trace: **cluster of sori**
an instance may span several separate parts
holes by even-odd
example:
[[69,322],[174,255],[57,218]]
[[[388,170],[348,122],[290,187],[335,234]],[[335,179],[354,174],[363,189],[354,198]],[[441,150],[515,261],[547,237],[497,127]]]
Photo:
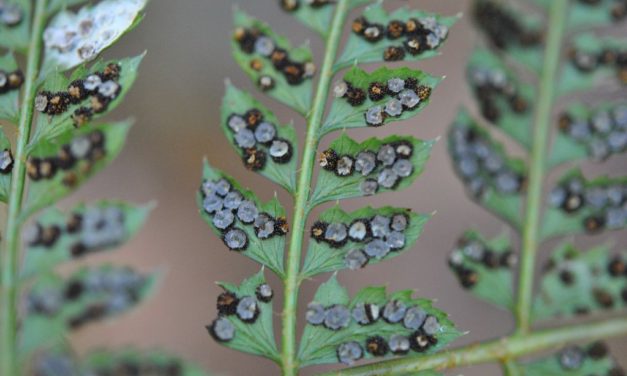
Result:
[[63,234],[76,237],[76,241],[69,248],[70,254],[77,258],[89,253],[98,251],[121,243],[127,235],[125,227],[125,213],[121,208],[113,206],[106,207],[90,207],[81,213],[71,213],[63,226],[55,225],[45,226],[37,222],[27,228],[24,234],[24,241],[30,247],[42,246],[48,249],[52,248]]
[[205,180],[201,187],[201,193],[203,197],[203,209],[212,219],[212,223],[215,228],[222,232],[222,240],[231,251],[245,251],[249,243],[248,236],[244,230],[235,225],[238,221],[244,226],[253,226],[257,238],[263,240],[269,239],[274,236],[284,236],[288,231],[288,225],[284,217],[275,218],[268,213],[260,212],[253,201],[248,200],[225,179],[218,179],[214,180]]
[[263,169],[266,164],[268,153],[275,163],[283,164],[287,163],[291,160],[293,152],[293,147],[288,140],[278,137],[276,125],[264,120],[262,112],[257,109],[251,109],[243,114],[231,114],[227,120],[227,126],[234,134],[234,141],[237,146],[241,148],[243,155],[243,162],[248,169],[255,171]]
[[517,114],[523,114],[527,112],[529,108],[527,100],[523,98],[516,84],[507,76],[506,72],[499,68],[473,67],[469,71],[469,79],[480,105],[482,115],[488,120],[493,123],[498,122],[502,115],[497,102],[499,100],[505,100],[508,104],[510,110]]
[[[602,342],[596,342],[587,346],[569,346],[556,354],[557,361],[562,369],[567,372],[575,372],[583,368],[587,360],[596,361],[601,361],[605,359],[609,356],[609,350],[606,344]],[[614,364],[613,368],[607,371],[606,376],[625,376],[625,371],[618,365]],[[616,363],[613,360],[612,363]]]
[[[284,11],[291,12],[297,11],[301,5],[301,0],[279,0],[279,4]],[[304,3],[308,6],[315,9],[321,8],[328,5],[333,4],[336,0],[305,0]]]
[[453,250],[449,257],[449,266],[456,275],[462,287],[469,289],[475,286],[479,281],[480,275],[477,271],[473,269],[472,265],[482,265],[486,268],[491,270],[504,269],[510,270],[517,264],[517,257],[512,251],[498,252],[492,249],[484,242],[476,238],[464,236],[458,242],[456,249]]
[[356,35],[373,44],[379,42],[385,38],[391,41],[397,40],[401,38],[405,38],[404,42],[400,45],[386,47],[383,53],[383,59],[386,61],[399,61],[404,59],[407,53],[413,56],[419,55],[427,51],[437,49],[444,41],[448,35],[448,27],[438,22],[435,17],[425,17],[421,19],[412,18],[407,21],[393,20],[389,21],[387,25],[369,22],[365,17],[359,17],[352,22],[352,30]]
[[59,171],[65,171],[62,182],[65,186],[72,187],[76,185],[78,181],[78,175],[73,171],[69,171],[76,167],[80,162],[85,162],[80,165],[80,173],[88,173],[91,169],[94,163],[103,158],[106,154],[105,142],[106,142],[105,134],[99,129],[76,137],[67,144],[62,145],[57,155],[49,157],[30,157],[27,163],[27,172],[29,177],[32,181],[47,180],[53,179]]
[[410,142],[404,141],[400,141],[394,143],[384,144],[377,150],[367,150],[359,152],[355,157],[348,155],[339,155],[334,149],[326,149],[320,156],[319,163],[322,168],[333,173],[339,177],[347,177],[352,175],[356,172],[367,178],[360,184],[360,190],[362,194],[368,196],[376,194],[380,187],[387,189],[393,189],[397,187],[403,179],[412,175],[413,171],[413,165],[411,159],[413,152],[413,146]]
[[330,223],[318,221],[311,227],[311,237],[318,242],[323,242],[334,248],[339,248],[345,245],[350,241],[354,243],[364,244],[363,248],[352,249],[345,255],[345,267],[354,270],[365,267],[370,259],[381,259],[391,252],[398,251],[405,247],[406,243],[405,231],[409,227],[410,217],[404,213],[398,213],[389,216],[379,215],[369,218],[360,218],[347,225],[343,223]]
[[513,170],[506,162],[504,157],[486,137],[477,129],[469,124],[459,122],[452,127],[450,138],[450,146],[456,170],[463,179],[470,193],[476,197],[480,197],[487,189],[491,187],[501,194],[513,194],[520,193],[525,187],[525,176]]
[[108,316],[122,312],[130,308],[139,300],[141,291],[147,282],[146,278],[129,268],[117,268],[113,269],[94,269],[83,275],[67,281],[63,285],[56,287],[45,287],[32,290],[26,297],[26,308],[28,313],[51,317],[55,316],[68,304],[72,304],[91,297],[95,300],[85,305],[81,311],[73,313],[67,320],[66,324],[71,328],[77,328],[94,321],[100,320]]
[[110,63],[100,72],[96,72],[89,75],[84,79],[79,79],[70,83],[66,91],[56,92],[43,91],[38,94],[35,99],[35,109],[40,112],[50,115],[57,115],[66,112],[69,106],[79,104],[90,97],[89,106],[82,106],[74,111],[72,118],[75,126],[79,127],[89,122],[95,113],[101,113],[107,110],[109,103],[115,99],[120,93],[122,88],[118,81],[120,77],[121,66],[115,63]]
[[549,198],[550,205],[572,215],[584,211],[589,212],[583,220],[583,226],[588,233],[595,233],[605,229],[613,230],[623,228],[627,223],[627,183],[616,182],[587,184],[582,177],[576,176],[560,182],[550,193]]
[[5,149],[1,151],[0,152],[0,174],[5,175],[11,174],[14,163],[14,161],[12,153],[10,149]]
[[236,336],[236,331],[235,327],[228,317],[234,317],[247,324],[254,324],[259,317],[261,308],[259,303],[271,303],[274,294],[270,285],[265,283],[258,285],[255,291],[255,296],[237,296],[234,292],[226,291],[219,295],[217,299],[217,303],[218,317],[207,328],[210,335],[218,342],[226,342],[231,340]]
[[541,41],[541,34],[536,30],[532,30],[521,23],[516,15],[510,10],[501,5],[503,4],[490,0],[480,1],[474,9],[474,17],[478,26],[484,31],[491,42],[494,46],[500,49],[506,49],[511,46],[517,46],[528,47],[538,45]]
[[4,0],[0,0],[0,25],[8,27],[14,27],[18,25],[22,22],[23,18],[23,11],[18,3],[9,3]]
[[19,89],[22,85],[24,81],[24,77],[23,73],[19,68],[11,72],[6,72],[0,69],[0,95],[15,90]]
[[571,63],[581,72],[586,73],[590,73],[601,67],[613,68],[616,70],[617,76],[622,83],[627,84],[627,49],[623,48],[614,48],[610,47],[602,49],[600,52],[594,52],[586,51],[573,47],[569,52]]
[[559,127],[560,131],[573,140],[587,147],[589,156],[595,161],[604,161],[614,154],[623,153],[627,148],[627,105],[618,105],[611,109],[598,111],[588,118],[579,118],[568,113],[561,114],[559,120]]
[[[249,54],[256,54],[270,61],[275,69],[281,72],[289,85],[299,85],[307,79],[312,78],[316,72],[316,68],[313,62],[295,62],[290,59],[288,51],[277,46],[274,40],[256,28],[238,28],[235,32],[234,37],[242,52]],[[264,75],[258,78],[257,84],[261,90],[266,91],[272,90],[275,86],[275,78],[268,75]],[[264,63],[259,59],[255,58],[250,61],[250,68],[258,72],[264,69]]]
[[589,6],[606,6],[607,1],[611,1],[612,3],[609,9],[611,17],[615,21],[621,21],[627,17],[627,0],[577,0],[582,4]]
[[409,306],[402,301],[391,300],[382,307],[373,303],[358,303],[352,309],[339,303],[326,307],[318,302],[312,302],[307,306],[306,319],[310,325],[320,326],[333,331],[339,331],[347,328],[354,322],[361,326],[373,325],[381,319],[390,325],[400,325],[399,333],[391,335],[388,339],[373,332],[362,344],[356,341],[342,343],[336,349],[339,362],[350,365],[362,358],[364,354],[364,349],[373,356],[380,357],[388,354],[401,355],[407,354],[411,350],[421,353],[438,343],[436,336],[441,331],[441,325],[436,317],[428,314],[425,310],[418,306]]
[[376,105],[368,109],[364,114],[365,121],[368,126],[378,127],[384,124],[386,118],[396,118],[401,116],[404,111],[410,111],[416,109],[421,102],[428,100],[432,92],[432,88],[419,84],[418,80],[411,78],[404,79],[398,78],[392,78],[385,82],[372,82],[368,87],[367,92],[357,87],[354,87],[350,82],[344,81],[338,82],[334,87],[334,96],[337,98],[345,98],[348,103],[352,106],[360,106],[366,101],[367,97],[374,102],[378,102],[384,99],[388,96],[391,97],[385,105]]

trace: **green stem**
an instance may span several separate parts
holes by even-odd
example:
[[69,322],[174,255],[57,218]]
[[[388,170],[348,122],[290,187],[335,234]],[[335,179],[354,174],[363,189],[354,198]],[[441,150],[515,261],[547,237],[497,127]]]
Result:
[[412,374],[418,371],[431,370],[441,370],[496,361],[506,361],[546,350],[559,349],[570,343],[589,342],[606,338],[622,336],[627,334],[627,318],[617,318],[587,325],[576,325],[536,332],[526,335],[516,335],[481,344],[473,344],[448,352],[437,353],[432,355],[400,358],[323,374],[322,376],[341,375],[363,376]]
[[562,42],[565,26],[568,0],[555,0],[551,1],[550,17],[548,23],[549,29],[545,51],[545,55],[537,104],[529,178],[527,206],[523,226],[521,260],[516,311],[518,332],[522,334],[529,332],[533,292],[533,285],[537,250],[540,243],[539,232],[541,224],[541,211],[543,199],[543,184],[545,177],[548,141],[556,88],[555,79],[559,66]]
[[28,50],[23,96],[17,133],[15,152],[15,157],[8,203],[8,210],[4,249],[2,255],[2,293],[0,330],[1,336],[0,367],[2,375],[18,375],[19,368],[17,350],[17,338],[18,276],[20,241],[20,223],[19,219],[25,188],[26,164],[26,147],[29,141],[33,117],[33,104],[36,93],[36,83],[40,61],[42,38],[45,21],[45,13],[47,0],[36,0],[32,23],[31,38]]
[[296,349],[296,320],[298,293],[301,281],[300,268],[306,220],[309,212],[309,200],[313,173],[320,136],[319,131],[324,113],[330,85],[334,74],[333,67],[343,32],[343,27],[350,8],[350,0],[338,0],[329,33],[326,42],[326,49],[321,68],[319,81],[312,107],[308,120],[308,126],[295,199],[294,216],[291,228],[291,238],[287,258],[286,278],[284,282],[285,296],[284,307],[282,315],[282,370],[284,375],[289,376],[297,374],[298,368]]
[[516,363],[513,359],[508,359],[502,362],[503,374],[506,376],[519,376],[522,374],[521,373],[520,369]]

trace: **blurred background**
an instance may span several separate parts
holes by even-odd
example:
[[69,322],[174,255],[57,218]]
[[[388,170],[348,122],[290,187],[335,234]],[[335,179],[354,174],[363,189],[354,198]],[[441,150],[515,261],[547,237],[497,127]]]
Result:
[[[215,0],[151,0],[145,20],[115,48],[107,52],[107,57],[125,57],[148,51],[137,82],[123,105],[110,116],[113,120],[133,117],[137,120],[125,149],[117,160],[65,203],[108,197],[143,203],[153,200],[159,203],[143,231],[121,251],[91,257],[86,263],[109,262],[132,265],[144,271],[163,270],[165,276],[158,294],[138,309],[113,321],[86,327],[75,334],[72,340],[80,353],[102,346],[116,347],[128,345],[169,350],[198,363],[218,375],[276,375],[279,371],[270,361],[245,355],[219,346],[210,338],[204,328],[215,316],[215,299],[221,290],[213,283],[219,280],[237,283],[259,270],[259,266],[244,257],[229,252],[198,216],[194,195],[199,185],[202,159],[206,156],[213,165],[226,171],[266,200],[272,197],[277,187],[261,177],[245,170],[219,128],[219,111],[225,78],[230,78],[238,87],[256,90],[231,59],[230,47],[231,13],[235,1]],[[420,296],[436,299],[438,307],[448,312],[461,330],[469,332],[456,345],[497,337],[512,330],[514,322],[508,313],[495,309],[464,292],[446,266],[446,258],[462,231],[477,227],[489,238],[508,230],[505,225],[466,198],[462,185],[454,175],[442,140],[437,145],[425,172],[415,185],[403,192],[343,202],[344,209],[353,210],[368,203],[374,206],[392,205],[412,208],[420,212],[437,212],[414,249],[403,256],[356,272],[340,274],[339,279],[353,292],[369,284],[388,285],[391,290],[414,288]],[[393,132],[431,139],[444,135],[459,106],[465,104],[477,112],[464,80],[465,60],[479,39],[466,17],[452,31],[441,57],[410,65],[436,75],[447,76],[432,98],[431,104],[418,116],[408,121],[377,129],[350,131],[351,137],[385,136]],[[315,56],[321,57],[322,44],[318,37],[280,10],[275,0],[238,0],[237,5],[257,17],[271,24],[278,33],[289,36],[294,45],[310,39]],[[385,5],[391,9],[403,5],[451,15],[467,11],[469,0],[388,0]],[[258,96],[275,111],[284,124],[293,119],[302,140],[304,126],[302,119],[271,100]],[[596,167],[586,170],[596,176],[608,170],[614,176],[626,174],[625,164],[615,158],[602,168]],[[456,370],[450,375],[499,375],[499,367],[488,365]],[[615,355],[627,368],[627,339],[611,341]],[[305,283],[301,297],[303,303],[310,301],[316,286],[327,276]],[[621,247],[627,243],[626,234],[612,233],[612,241]],[[289,211],[292,203],[282,191],[277,194]],[[277,280],[269,279],[277,293],[282,289]],[[275,303],[277,320],[281,299],[280,295]],[[304,372],[310,374],[327,368],[319,367]],[[594,238],[596,244],[606,239]],[[511,144],[514,155],[519,151]]]

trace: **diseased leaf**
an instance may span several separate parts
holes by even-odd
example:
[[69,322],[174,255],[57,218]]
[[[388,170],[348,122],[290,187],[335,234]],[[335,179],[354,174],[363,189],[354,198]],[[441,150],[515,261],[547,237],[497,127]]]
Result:
[[32,1],[14,0],[5,0],[4,2],[8,9],[4,12],[10,12],[11,17],[11,21],[8,25],[6,22],[0,22],[0,46],[9,50],[25,51],[28,47],[30,37],[31,25]]
[[572,94],[578,91],[583,91],[591,89],[601,82],[617,82],[620,84],[627,84],[627,73],[625,73],[625,69],[620,67],[618,55],[624,54],[627,50],[627,40],[608,37],[600,37],[590,33],[576,35],[572,43],[569,60],[562,70],[557,91],[559,95],[567,95]]
[[11,178],[11,174],[13,163],[13,157],[11,151],[11,144],[6,136],[1,126],[0,128],[0,159],[4,165],[10,161],[10,165],[6,165],[3,169],[0,169],[0,202],[8,202],[9,193],[10,193]]
[[541,281],[541,288],[534,302],[533,312],[535,320],[544,320],[557,317],[564,318],[580,315],[599,313],[605,311],[624,309],[627,304],[627,286],[626,282],[627,270],[627,254],[623,252],[619,254],[613,254],[607,246],[599,246],[584,252],[579,251],[572,244],[562,243],[553,253],[544,270]]
[[463,288],[467,289],[475,296],[492,304],[511,311],[514,307],[513,288],[513,278],[512,269],[517,262],[516,255],[512,252],[511,239],[507,234],[488,240],[484,238],[477,231],[467,231],[461,239],[449,257],[449,266]]
[[232,51],[235,60],[254,83],[263,91],[273,98],[289,106],[304,116],[308,113],[311,106],[312,86],[311,79],[315,73],[315,67],[312,62],[313,58],[312,53],[308,45],[292,48],[287,38],[280,36],[273,32],[268,25],[251,17],[239,9],[234,14],[234,22],[236,29],[232,42]]
[[[285,235],[288,229],[285,220],[285,211],[276,197],[267,203],[262,203],[253,192],[242,188],[234,179],[213,168],[205,161],[203,173],[203,182],[197,196],[197,203],[201,216],[209,225],[214,232],[221,237],[228,249],[240,252],[244,255],[269,268],[278,275],[282,277],[284,273],[283,258],[285,246]],[[232,192],[230,196],[226,197],[227,193],[221,189],[223,183],[228,183],[228,192]],[[215,223],[226,226],[226,230],[220,230]],[[243,200],[237,198],[237,191],[242,196]],[[251,222],[247,224],[243,222],[242,218]],[[256,209],[252,209],[250,204],[254,204]],[[243,202],[247,203],[242,207]]]
[[[304,263],[302,274],[307,278],[321,273],[339,270],[347,268],[352,269],[364,267],[368,264],[373,264],[390,259],[410,250],[421,234],[425,223],[429,220],[430,216],[416,214],[407,209],[385,207],[378,209],[367,207],[351,213],[346,213],[339,206],[335,206],[322,213],[319,219],[311,229],[310,236],[312,236]],[[393,243],[393,247],[388,246]]]
[[83,257],[92,253],[101,252],[118,247],[135,235],[143,225],[151,208],[150,206],[136,207],[125,203],[101,201],[95,204],[86,205],[82,204],[66,213],[54,208],[50,209],[41,215],[25,232],[25,237],[35,235],[34,240],[25,238],[28,248],[23,265],[22,277],[26,278],[47,272],[63,262]]
[[382,67],[369,73],[355,66],[345,74],[343,81],[339,81],[334,88],[335,96],[329,113],[320,131],[322,135],[341,129],[371,126],[378,127],[396,121],[404,120],[415,116],[427,106],[433,89],[438,85],[441,79],[433,77],[421,71],[404,68],[391,69],[386,67]]
[[497,215],[518,230],[521,226],[522,210],[521,193],[524,189],[527,171],[523,161],[508,157],[502,145],[494,141],[486,130],[480,127],[465,110],[461,110],[449,133],[449,152],[452,158],[456,172],[465,185],[469,195],[484,207]]
[[[303,334],[298,356],[301,366],[309,366],[319,364],[338,363],[338,346],[354,341],[361,350],[364,359],[372,359],[373,355],[368,350],[367,341],[372,341],[375,336],[380,336],[382,342],[378,344],[380,349],[384,348],[392,336],[397,335],[407,338],[418,336],[430,337],[431,341],[420,353],[427,354],[436,352],[444,347],[461,335],[448,318],[447,314],[433,307],[431,301],[412,297],[413,292],[408,290],[387,294],[384,287],[369,287],[361,290],[351,301],[345,288],[341,286],[334,275],[329,281],[321,285],[308,309],[320,307],[338,309],[332,314],[326,314],[325,325],[311,325],[311,320],[315,317],[311,313]],[[412,321],[421,329],[407,329],[402,322],[394,324],[386,322],[383,317],[368,325],[360,325],[349,312],[348,325],[334,331],[323,326],[331,323],[328,317],[342,315],[337,307],[346,307],[351,312],[361,304],[370,304],[379,307],[382,315],[389,318],[393,317],[384,313],[384,306],[391,301],[396,301],[403,304],[406,308],[417,307],[427,318],[428,324],[421,323],[425,318]],[[413,350],[409,350],[411,356],[420,356]],[[415,341],[410,338],[411,347],[415,349]],[[386,352],[388,356],[393,354]]]
[[467,70],[468,81],[473,89],[483,118],[510,136],[527,149],[531,149],[533,105],[535,96],[532,86],[520,83],[515,74],[510,70],[506,66],[498,56],[484,49],[476,49],[470,59]]
[[108,374],[120,369],[126,369],[133,367],[144,370],[152,370],[155,374],[189,376],[201,376],[206,374],[200,367],[190,362],[160,351],[152,351],[148,352],[137,349],[128,348],[126,349],[113,351],[101,350],[92,352],[86,355],[81,361],[81,366],[82,374]]
[[[59,135],[77,127],[82,127],[114,110],[123,100],[134,83],[138,73],[138,68],[144,56],[144,54],[135,57],[109,61],[100,61],[94,64],[88,69],[84,66],[75,69],[69,79],[59,73],[49,75],[41,88],[40,92],[58,93],[67,92],[70,84],[78,80],[83,80],[93,74],[103,74],[111,64],[119,68],[119,78],[110,77],[121,87],[113,100],[102,102],[96,94],[86,94],[84,99],[75,104],[69,103],[66,110],[59,114],[51,115],[40,113],[37,119],[37,126],[31,139],[29,148],[43,140],[55,140]],[[100,103],[107,104],[101,109],[96,111]],[[90,115],[78,116],[87,112]]]
[[550,193],[548,199],[548,207],[545,212],[543,225],[541,229],[542,238],[547,239],[553,237],[579,233],[597,234],[606,230],[616,230],[624,228],[627,224],[627,212],[623,206],[623,204],[627,198],[624,193],[627,182],[626,178],[613,179],[608,177],[601,177],[587,181],[580,170],[571,170],[562,177],[555,188]]
[[55,138],[54,142],[42,140],[33,146],[29,156],[27,169],[30,180],[28,191],[28,196],[22,218],[24,220],[37,211],[49,206],[74,191],[92,176],[113,161],[121,151],[131,124],[128,120],[124,122],[113,123],[67,131]]
[[311,208],[328,201],[373,195],[377,193],[403,189],[409,186],[422,172],[430,154],[434,141],[424,141],[409,137],[393,136],[382,139],[371,138],[359,144],[343,133],[339,138],[333,141],[328,149],[321,154],[320,163],[323,168],[320,172],[316,186],[311,198],[310,204]]
[[[399,60],[414,61],[433,57],[438,54],[438,50],[447,38],[449,28],[453,26],[460,17],[447,17],[402,7],[388,14],[380,1],[365,9],[361,17],[353,21],[352,31],[349,37],[343,53],[334,66],[336,71],[357,63],[361,64],[382,61],[395,61]],[[389,37],[398,33],[387,33],[388,26],[391,21],[400,21],[403,26],[392,28],[401,32],[397,38]],[[406,23],[411,20],[411,30],[420,30],[420,33],[408,32]],[[372,35],[369,42],[364,34]],[[367,30],[369,26],[376,26],[377,30],[371,29]],[[431,35],[428,39],[425,35]]]
[[[21,84],[15,88],[8,81],[0,91],[0,120],[6,120],[14,124],[17,124],[19,117],[19,96]],[[4,55],[0,56],[0,76],[9,81],[9,75],[16,74],[15,78],[21,78],[20,82],[23,81],[23,74],[18,65],[12,53],[9,52]],[[0,28],[0,34],[4,39],[4,35]]]
[[583,104],[574,104],[568,107],[560,116],[558,126],[559,132],[555,138],[549,161],[549,167],[553,167],[566,162],[571,162],[586,158],[590,159],[595,162],[602,162],[614,155],[622,153],[627,149],[627,103],[623,102],[616,103],[602,103],[592,108]]
[[67,10],[59,12],[52,20],[47,27],[44,34],[44,60],[42,72],[47,73],[54,71],[62,72],[96,59],[101,52],[113,44],[128,31],[132,30],[142,18],[142,12],[148,0],[103,0],[97,4],[83,6],[77,13]]
[[[221,126],[227,137],[247,168],[258,171],[262,175],[279,184],[289,192],[294,193],[296,189],[296,170],[298,155],[298,143],[293,124],[281,125],[274,114],[249,94],[236,88],[231,83],[227,83],[221,111]],[[289,145],[286,149],[282,147]]]
[[518,15],[525,11],[515,2],[509,2],[505,3],[492,0],[481,0],[475,2],[473,9],[473,19],[476,27],[483,32],[491,47],[503,52],[503,58],[510,56],[512,61],[530,69],[534,72],[539,73],[541,69],[543,58],[543,50],[542,41],[544,32],[541,19],[535,15],[527,12],[523,18]]
[[[567,28],[575,30],[583,28],[601,27],[611,25],[619,25],[624,23],[625,17],[625,13],[620,11],[621,3],[614,0],[600,0],[595,2],[585,1],[576,1],[569,4],[568,11]],[[534,0],[534,2],[548,9],[552,0]]]
[[239,317],[237,313],[230,312],[226,315],[221,315],[211,325],[207,327],[211,335],[219,342],[218,335],[222,332],[217,332],[216,325],[217,320],[228,320],[231,324],[234,330],[232,337],[230,340],[221,341],[224,346],[243,352],[261,356],[268,358],[274,361],[278,361],[280,356],[275,343],[273,328],[273,308],[271,302],[264,302],[256,298],[256,291],[259,286],[266,283],[262,269],[259,273],[246,280],[238,287],[228,283],[218,283],[226,291],[235,294],[239,302],[246,297],[256,299],[257,309],[257,313],[253,322],[245,322]]

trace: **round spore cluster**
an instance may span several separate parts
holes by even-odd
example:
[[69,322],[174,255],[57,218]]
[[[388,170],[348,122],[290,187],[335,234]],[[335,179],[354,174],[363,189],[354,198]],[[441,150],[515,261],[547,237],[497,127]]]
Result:
[[426,351],[438,342],[436,336],[441,332],[442,328],[437,318],[418,306],[409,305],[399,300],[391,300],[382,305],[364,302],[355,304],[352,308],[341,304],[326,306],[316,302],[312,302],[308,305],[306,313],[306,320],[310,325],[323,327],[328,330],[336,331],[347,330],[351,324],[366,326],[383,321],[387,325],[398,325],[398,333],[379,335],[375,332],[370,334],[363,342],[351,341],[340,344],[336,350],[339,363],[350,365],[362,358],[366,352],[375,357],[384,356],[390,353],[397,355],[407,354],[410,350],[421,353]]
[[227,126],[234,135],[234,143],[241,149],[245,167],[254,171],[262,170],[266,165],[268,158],[271,158],[275,163],[282,164],[288,163],[292,159],[294,149],[291,142],[278,136],[278,130],[276,125],[264,119],[264,116],[260,110],[256,109],[251,109],[243,114],[231,114],[227,119]]
[[598,51],[587,51],[573,46],[569,52],[570,60],[573,65],[579,72],[587,74],[594,73],[597,69],[606,68],[615,69],[617,77],[622,84],[627,84],[627,49],[623,49],[614,47],[607,47],[603,48]]
[[119,83],[121,67],[118,63],[110,63],[101,71],[92,73],[83,78],[72,81],[68,86],[66,90],[57,92],[43,91],[37,94],[34,105],[37,111],[50,115],[58,115],[66,112],[71,105],[77,105],[82,104],[72,114],[73,123],[75,127],[80,127],[87,124],[91,120],[95,114],[103,113],[107,110],[110,103],[118,97],[123,87]]
[[429,51],[437,49],[446,39],[448,35],[448,27],[438,21],[435,17],[430,16],[418,19],[413,17],[406,21],[396,20],[392,20],[386,25],[370,22],[364,17],[360,17],[355,19],[352,24],[352,32],[369,43],[376,44],[384,40],[388,44],[397,42],[398,44],[386,47],[383,52],[383,60],[388,61],[399,61],[405,59],[406,55],[417,56]]
[[473,10],[473,16],[476,21],[476,25],[483,30],[492,44],[499,49],[505,50],[513,46],[527,47],[538,46],[541,42],[542,36],[540,32],[531,29],[519,21],[520,17],[497,1],[489,0],[478,1]]
[[579,215],[584,212],[582,225],[588,233],[596,233],[604,229],[613,230],[623,228],[627,223],[627,208],[625,204],[627,200],[627,182],[609,181],[588,183],[580,176],[574,176],[561,181],[550,193],[548,199],[550,205],[569,215]]
[[494,67],[490,68],[486,67],[471,67],[468,73],[470,82],[480,105],[481,112],[484,118],[493,123],[497,123],[501,119],[502,115],[498,102],[503,100],[514,114],[526,114],[529,110],[529,103],[521,94],[517,85],[507,74],[504,70]]
[[[24,81],[24,77],[23,72],[19,69],[9,72],[0,69],[0,95],[13,91],[18,90],[22,85]],[[0,13],[0,19],[1,17],[1,11]]]
[[318,162],[324,170],[334,173],[337,177],[342,178],[358,174],[365,178],[360,185],[360,191],[365,196],[370,196],[376,194],[380,188],[391,190],[396,188],[404,178],[408,178],[413,174],[414,168],[411,158],[415,149],[412,143],[408,141],[393,142],[384,144],[377,150],[364,150],[353,156],[346,154],[342,155],[331,149],[322,152]]
[[4,1],[0,1],[0,25],[9,28],[13,28],[21,24],[23,20],[24,16],[24,12],[21,6],[17,3],[13,3]]
[[14,163],[14,159],[11,150],[7,148],[1,151],[0,152],[0,174],[5,175],[11,174]]
[[[609,357],[609,350],[606,344],[602,342],[596,342],[586,346],[579,346],[575,345],[569,346],[558,352],[555,356],[558,363],[564,372],[576,372],[582,369],[586,364],[586,362],[597,362],[605,360]],[[611,358],[611,369],[603,375],[610,376],[625,376],[625,371]]]
[[213,226],[222,233],[222,239],[225,245],[232,251],[245,251],[249,243],[248,234],[242,229],[246,226],[252,227],[258,239],[263,240],[269,239],[275,236],[284,236],[288,231],[288,226],[285,217],[276,218],[260,210],[253,201],[246,199],[243,194],[232,186],[230,182],[223,178],[212,180],[205,180],[202,185],[200,191],[203,198],[203,210],[211,218]]
[[559,129],[564,135],[587,148],[588,154],[593,161],[601,162],[606,160],[613,155],[625,152],[627,149],[627,104],[616,105],[609,109],[597,111],[586,118],[577,116],[566,112],[562,113],[559,118]]
[[469,289],[473,288],[480,280],[480,274],[475,267],[481,265],[490,270],[506,269],[511,270],[517,263],[517,256],[510,250],[499,252],[491,248],[483,241],[473,236],[464,236],[458,242],[457,247],[453,250],[449,256],[448,264],[457,277],[462,287]]
[[218,342],[227,342],[233,339],[236,334],[236,329],[230,319],[236,319],[248,324],[254,324],[257,320],[261,312],[262,304],[268,304],[272,301],[273,295],[272,289],[268,284],[264,283],[257,286],[255,292],[255,296],[240,296],[230,291],[226,291],[218,296],[216,305],[218,313],[218,317],[209,325],[206,327],[210,335]]
[[302,3],[311,8],[315,9],[319,9],[324,7],[328,5],[334,4],[336,2],[333,0],[303,0],[305,1],[299,0],[279,0],[279,4],[284,11],[289,12],[294,12],[301,8]]
[[85,325],[128,310],[139,301],[143,289],[147,282],[147,278],[128,268],[96,269],[90,270],[84,274],[66,281],[61,286],[34,289],[26,296],[26,308],[28,313],[53,317],[57,315],[66,304],[70,304],[88,297],[98,297],[98,299],[88,299],[91,301],[81,311],[75,312],[68,318],[66,323],[70,328],[75,329]]
[[392,252],[398,251],[404,248],[406,244],[406,231],[410,225],[410,217],[405,213],[398,213],[387,216],[378,214],[368,218],[359,218],[350,223],[330,223],[319,221],[312,226],[311,236],[315,241],[324,243],[334,248],[340,248],[350,242],[351,248],[344,257],[345,267],[354,270],[365,267],[371,259],[382,259]]
[[[263,70],[266,63],[271,63],[275,70],[282,74],[289,85],[296,86],[301,84],[315,75],[316,68],[312,62],[298,62],[291,60],[288,51],[278,46],[276,42],[271,37],[266,35],[260,30],[256,28],[237,28],[234,34],[234,38],[241,51],[246,54],[255,56],[250,62],[250,67],[254,70],[259,72]],[[269,91],[274,89],[276,82],[274,77],[267,75],[263,75],[259,77],[257,84],[262,91]]]
[[469,192],[475,197],[480,198],[489,189],[493,189],[498,193],[507,195],[520,193],[524,189],[526,177],[509,165],[506,159],[486,135],[482,134],[479,129],[469,124],[458,122],[452,128],[450,134],[450,149],[456,171],[463,180]]
[[103,159],[106,155],[106,138],[104,133],[100,130],[94,130],[90,132],[76,136],[68,143],[61,145],[57,154],[53,156],[34,156],[29,158],[27,164],[27,173],[30,179],[35,182],[42,180],[49,180],[54,179],[57,174],[63,174],[62,183],[67,187],[74,187],[78,182],[80,174],[88,174],[92,169],[94,164]]
[[364,114],[364,118],[367,125],[373,127],[378,127],[383,125],[387,119],[396,118],[400,117],[405,111],[412,111],[417,109],[420,103],[428,100],[432,92],[432,88],[428,86],[420,84],[417,79],[411,78],[404,79],[395,77],[383,82],[371,82],[365,90],[354,86],[349,81],[341,81],[335,84],[333,91],[335,98],[343,98],[352,106],[361,106],[368,98],[373,102],[379,102],[385,100],[387,101],[381,104],[377,104],[367,109]]
[[[627,17],[627,0],[610,0],[611,4],[608,8],[609,15],[614,22],[619,22],[623,20]],[[589,7],[607,7],[608,1],[592,0],[578,0],[579,4]]]
[[42,247],[46,250],[52,248],[64,236],[71,237],[73,240],[69,248],[70,255],[76,259],[87,254],[115,246],[123,242],[128,235],[125,226],[125,212],[119,207],[112,206],[104,207],[87,207],[84,211],[70,213],[64,224],[55,224],[45,225],[37,221],[25,229],[23,235],[24,241],[30,247]]

